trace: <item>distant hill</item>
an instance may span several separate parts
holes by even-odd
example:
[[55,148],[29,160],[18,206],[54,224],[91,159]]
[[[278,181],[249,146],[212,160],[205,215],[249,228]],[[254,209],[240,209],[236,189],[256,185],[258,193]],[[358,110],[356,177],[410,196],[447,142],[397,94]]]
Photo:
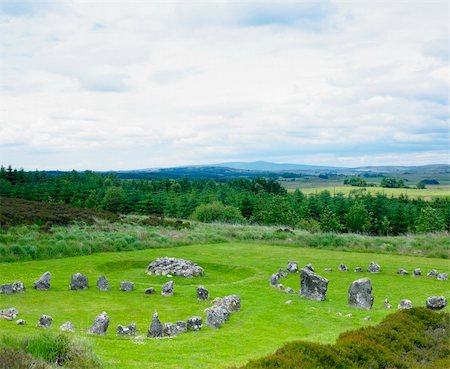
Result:
[[261,171],[279,172],[282,171],[318,171],[342,170],[347,168],[345,168],[326,166],[309,165],[301,164],[277,163],[270,162],[264,161],[256,161],[252,162],[226,162],[222,163],[214,164],[215,167],[224,167],[242,170]]

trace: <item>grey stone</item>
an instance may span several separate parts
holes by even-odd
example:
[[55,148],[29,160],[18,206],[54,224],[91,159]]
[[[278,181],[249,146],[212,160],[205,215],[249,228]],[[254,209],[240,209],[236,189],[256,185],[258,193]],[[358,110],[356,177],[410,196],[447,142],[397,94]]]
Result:
[[416,268],[415,270],[414,268],[413,275],[414,277],[418,277],[421,276],[421,270],[420,268]]
[[89,285],[88,284],[88,277],[80,273],[75,273],[77,274],[72,275],[70,286],[70,289],[73,290],[83,290],[88,289]]
[[367,269],[368,272],[373,273],[379,273],[381,271],[381,267],[376,263],[373,260],[369,265]]
[[134,284],[133,282],[129,282],[123,281],[121,282],[120,283],[120,290],[125,292],[129,292],[134,290]]
[[315,271],[313,265],[310,263],[309,263],[304,267],[306,268],[313,272]]
[[286,269],[288,273],[297,273],[298,271],[298,263],[294,261],[288,261],[287,267]]
[[439,273],[437,270],[434,269],[430,271],[427,275],[429,277],[437,277]]
[[107,330],[109,326],[110,319],[107,313],[106,312],[102,312],[102,313],[96,316],[93,323],[90,328],[88,333],[99,335],[105,335]]
[[391,309],[392,306],[389,302],[388,298],[385,298],[384,303],[384,308],[389,309]]
[[400,301],[398,305],[398,309],[402,310],[403,309],[411,309],[412,307],[412,303],[411,301],[407,299],[404,299]]
[[279,283],[281,284],[277,284],[276,288],[280,290],[284,291],[285,288],[283,284]]
[[97,286],[100,291],[108,291],[110,290],[110,286],[108,280],[105,276],[100,276],[97,281]]
[[275,286],[278,284],[279,280],[280,277],[279,277],[278,273],[274,273],[276,274],[272,274],[270,280],[270,286],[276,287]]
[[178,335],[180,333],[181,333],[177,324],[172,323],[168,322],[169,323],[164,323],[163,330],[163,332],[164,336],[168,336],[170,337]]
[[164,258],[159,258],[154,261],[150,263],[147,269],[147,274],[154,275],[167,275],[169,274],[188,278],[193,277],[202,276],[204,272],[204,269],[191,261],[177,258],[162,257]]
[[398,270],[397,273],[397,274],[404,275],[408,275],[408,271],[406,271],[406,270],[402,268]]
[[198,286],[196,291],[197,299],[200,300],[207,300],[209,296],[209,293],[207,289],[203,286]]
[[287,278],[287,272],[281,268],[280,267],[277,273],[278,274],[280,278]]
[[361,267],[357,266],[356,268],[355,266],[354,272],[363,272],[363,269]]
[[52,316],[42,315],[39,319],[37,326],[43,328],[50,328],[52,323]]
[[223,305],[217,305],[210,308],[206,309],[207,314],[206,321],[206,325],[210,326],[214,328],[220,328],[220,327],[225,321],[229,319],[230,313],[230,311],[226,309],[227,308]]
[[19,313],[19,311],[15,308],[13,307],[1,310],[0,311],[0,318],[7,320],[12,320],[16,318]]
[[363,320],[368,321],[372,320],[371,319],[371,316],[366,316],[366,318],[365,316]]
[[26,321],[23,319],[18,319],[17,321],[16,319],[16,324],[19,325],[26,325]]
[[324,271],[327,272],[331,272],[334,270],[331,268],[324,268]]
[[286,293],[291,294],[295,293],[294,289],[290,288],[292,287],[287,287],[285,290]]
[[50,289],[51,285],[50,283],[51,279],[51,273],[49,272],[45,272],[38,280],[34,282],[34,288],[37,290],[46,290]]
[[348,269],[346,265],[342,264],[340,264],[339,267],[339,271],[344,271],[344,272],[348,271]]
[[74,332],[75,330],[75,328],[73,324],[69,321],[67,321],[58,328],[62,331]]
[[163,337],[164,332],[163,331],[163,326],[160,321],[158,317],[158,312],[154,312],[152,320],[151,325],[148,331],[147,336],[152,338]]
[[356,308],[369,309],[372,307],[374,298],[372,294],[372,287],[371,282],[369,278],[363,278],[355,281],[350,285],[348,292],[348,301],[349,305]]
[[192,317],[187,319],[186,324],[187,330],[190,331],[196,331],[201,330],[203,321],[201,317],[199,316],[194,316]]
[[136,334],[136,325],[134,322],[126,326],[120,325],[117,326],[117,335],[122,336],[135,336]]
[[0,294],[12,294],[13,292],[13,284],[11,283],[8,283],[0,285]]
[[323,301],[326,299],[326,295],[328,286],[328,280],[311,271],[311,269],[305,267],[300,270],[300,296],[308,299],[313,300]]
[[151,294],[155,294],[156,291],[155,290],[153,287],[148,287],[150,288],[146,288],[144,292],[144,293],[148,295]]
[[173,295],[174,283],[173,281],[169,281],[169,282],[164,283],[162,287],[161,294],[164,296],[171,296]]
[[182,333],[187,331],[187,325],[185,321],[177,321],[176,326],[177,324],[178,330],[181,334]]
[[223,305],[229,312],[236,312],[240,311],[241,307],[241,301],[240,296],[236,295],[229,295],[224,297],[220,300],[219,305]]
[[439,273],[437,276],[437,280],[445,281],[448,280],[448,273]]
[[23,283],[19,281],[12,283],[13,293],[20,293],[25,292],[26,289]]
[[440,310],[447,306],[447,301],[445,297],[443,296],[431,296],[426,299],[426,306],[428,309],[435,310]]

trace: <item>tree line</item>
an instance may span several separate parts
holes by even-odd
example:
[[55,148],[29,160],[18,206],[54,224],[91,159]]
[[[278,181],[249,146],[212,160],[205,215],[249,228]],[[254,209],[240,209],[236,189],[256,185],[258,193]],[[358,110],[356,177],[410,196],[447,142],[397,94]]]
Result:
[[220,221],[269,225],[282,225],[314,231],[335,232],[356,232],[377,235],[396,235],[411,232],[450,231],[450,198],[438,198],[430,202],[419,199],[409,199],[406,195],[395,198],[381,194],[371,195],[357,190],[346,196],[340,193],[333,196],[328,191],[307,195],[298,190],[289,193],[276,180],[263,178],[246,179],[236,178],[221,183],[210,179],[171,179],[139,180],[121,179],[113,174],[103,174],[90,171],[80,172],[74,171],[60,175],[53,175],[38,171],[32,172],[0,167],[0,196],[55,203],[69,204],[77,207],[106,210],[114,213],[154,215],[186,219],[190,218],[206,222]]

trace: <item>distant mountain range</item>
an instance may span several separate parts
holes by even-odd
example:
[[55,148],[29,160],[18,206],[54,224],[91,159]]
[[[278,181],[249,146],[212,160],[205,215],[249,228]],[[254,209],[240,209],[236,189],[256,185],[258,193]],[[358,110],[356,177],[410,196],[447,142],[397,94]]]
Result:
[[340,170],[345,169],[345,168],[326,166],[309,165],[301,164],[276,163],[264,161],[255,161],[253,162],[229,162],[214,164],[209,166],[221,167],[225,167],[229,168],[242,170],[263,171],[273,171],[277,172],[284,171],[303,171],[305,170],[310,171],[323,170],[321,171]]

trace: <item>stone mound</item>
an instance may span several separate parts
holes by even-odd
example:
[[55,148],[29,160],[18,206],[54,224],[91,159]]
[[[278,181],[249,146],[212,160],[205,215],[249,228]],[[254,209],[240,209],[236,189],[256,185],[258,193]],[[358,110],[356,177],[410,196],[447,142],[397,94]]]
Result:
[[160,275],[164,276],[169,274],[188,278],[195,277],[203,275],[204,269],[191,261],[177,258],[162,257],[164,258],[159,258],[154,261],[150,263],[147,269],[147,274],[154,275]]

